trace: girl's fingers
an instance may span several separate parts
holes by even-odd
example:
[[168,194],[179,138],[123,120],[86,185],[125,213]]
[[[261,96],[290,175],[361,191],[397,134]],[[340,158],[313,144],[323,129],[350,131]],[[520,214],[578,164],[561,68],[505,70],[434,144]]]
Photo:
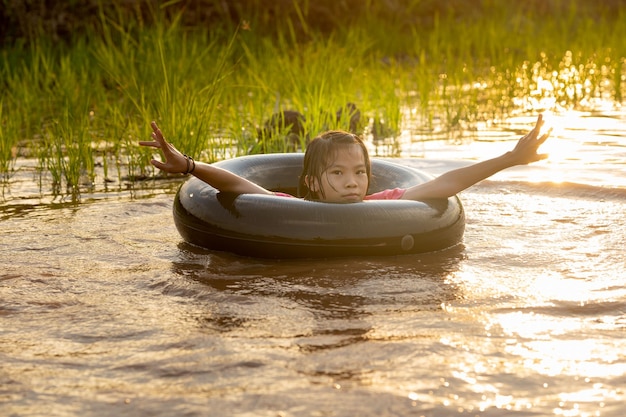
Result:
[[529,134],[529,136],[535,137],[536,139],[544,123],[542,114],[539,114],[534,128],[533,129]]
[[548,138],[550,135],[552,131],[552,129],[551,127],[548,131],[539,138],[538,139],[539,145],[543,144]]
[[160,170],[164,170],[165,168],[165,164],[160,161],[153,159],[152,161],[151,159],[151,164]]

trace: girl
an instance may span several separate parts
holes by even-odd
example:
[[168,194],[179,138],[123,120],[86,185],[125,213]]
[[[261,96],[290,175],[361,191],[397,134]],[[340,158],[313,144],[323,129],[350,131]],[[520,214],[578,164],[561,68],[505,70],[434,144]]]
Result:
[[[450,171],[430,181],[404,189],[391,189],[366,196],[370,178],[370,159],[364,143],[356,134],[340,131],[331,131],[323,133],[310,142],[306,150],[302,173],[299,180],[299,193],[304,199],[333,203],[351,203],[371,199],[397,199],[422,200],[450,197],[504,169],[517,165],[523,165],[547,158],[547,154],[537,154],[538,147],[546,141],[551,131],[540,136],[540,130],[544,123],[542,115],[539,115],[535,127],[526,135],[521,138],[513,150],[495,158]],[[166,162],[151,160],[152,165],[165,172],[191,174],[204,181],[220,191],[238,194],[253,193],[286,195],[281,193],[274,193],[248,180],[230,172],[206,163],[196,162],[191,158],[179,152],[173,145],[166,141],[156,122],[151,122],[153,141],[141,141],[140,145],[161,149]]]

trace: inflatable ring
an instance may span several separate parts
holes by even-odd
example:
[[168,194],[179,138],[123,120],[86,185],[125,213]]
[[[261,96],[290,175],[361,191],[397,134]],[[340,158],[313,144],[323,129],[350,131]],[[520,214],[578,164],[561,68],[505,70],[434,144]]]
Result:
[[[295,198],[253,194],[234,195],[220,192],[197,178],[190,178],[178,189],[174,204],[174,218],[177,229],[186,242],[208,249],[233,252],[242,255],[266,258],[317,258],[321,257],[389,255],[436,251],[456,245],[462,240],[465,224],[463,208],[458,197],[429,201],[387,200],[373,200],[360,203],[340,204],[307,201]],[[214,165],[235,173],[256,183],[269,190],[285,192],[295,195],[303,160],[303,153],[267,154],[241,157],[219,162]],[[429,175],[414,169],[373,158],[369,194],[391,188],[405,188],[432,179]]]

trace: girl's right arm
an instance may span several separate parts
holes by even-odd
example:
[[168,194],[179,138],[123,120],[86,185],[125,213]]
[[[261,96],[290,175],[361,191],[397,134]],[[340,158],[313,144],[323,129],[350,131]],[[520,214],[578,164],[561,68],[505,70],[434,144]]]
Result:
[[166,141],[162,133],[155,122],[151,123],[153,131],[152,135],[153,141],[142,141],[138,143],[142,146],[146,146],[161,149],[165,161],[162,162],[155,159],[151,160],[151,164],[157,168],[168,173],[190,173],[205,182],[222,192],[229,192],[239,194],[272,194],[270,191],[252,182],[233,173],[214,166],[209,164],[194,161],[190,158],[178,151],[173,145]]

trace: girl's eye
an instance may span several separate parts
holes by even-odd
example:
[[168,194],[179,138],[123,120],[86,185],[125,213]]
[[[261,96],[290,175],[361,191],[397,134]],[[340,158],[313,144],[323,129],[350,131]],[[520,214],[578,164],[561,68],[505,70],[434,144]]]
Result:
[[359,170],[358,169],[357,174],[360,175],[366,174],[366,171],[364,170]]
[[336,175],[340,175],[342,174],[341,170],[334,170],[330,172],[332,173],[330,174]]

